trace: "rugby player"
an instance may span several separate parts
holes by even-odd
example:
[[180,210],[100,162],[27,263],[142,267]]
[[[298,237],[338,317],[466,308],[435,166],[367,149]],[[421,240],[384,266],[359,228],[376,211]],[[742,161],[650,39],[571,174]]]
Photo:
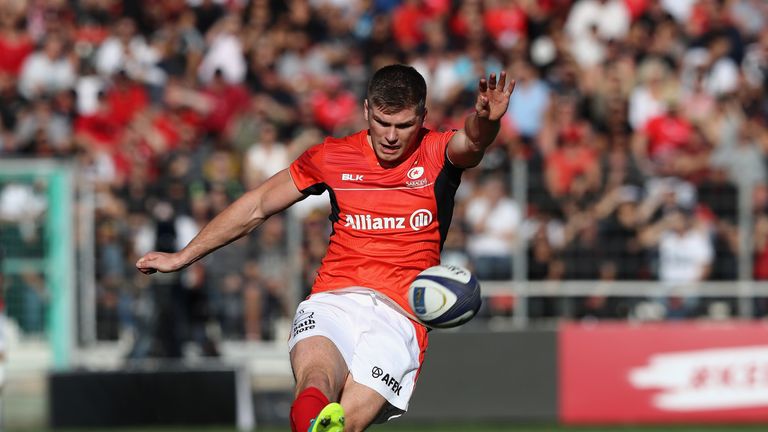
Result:
[[370,425],[405,413],[427,348],[427,329],[413,318],[406,296],[411,280],[424,269],[439,264],[440,252],[451,221],[455,196],[463,170],[478,165],[487,147],[495,140],[515,85],[503,72],[479,79],[475,105],[461,130],[438,132],[422,127],[427,116],[425,80],[412,66],[390,65],[377,70],[370,80],[363,109],[369,128],[342,138],[328,138],[307,150],[288,167],[238,199],[208,223],[188,245],[177,253],[150,252],[138,260],[135,266],[144,273],[177,271],[256,229],[266,219],[309,195],[329,191],[333,232],[310,296],[298,306],[289,340],[290,360],[296,380],[296,397],[289,414],[293,432],[363,431]]

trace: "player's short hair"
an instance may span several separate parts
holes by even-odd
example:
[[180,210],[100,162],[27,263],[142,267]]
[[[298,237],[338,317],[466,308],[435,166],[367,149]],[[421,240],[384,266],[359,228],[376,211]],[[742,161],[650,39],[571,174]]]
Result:
[[392,114],[410,108],[415,108],[418,115],[424,113],[426,104],[426,82],[420,73],[413,67],[400,64],[394,64],[383,67],[375,72],[368,85],[367,94],[368,104],[376,107],[386,114]]

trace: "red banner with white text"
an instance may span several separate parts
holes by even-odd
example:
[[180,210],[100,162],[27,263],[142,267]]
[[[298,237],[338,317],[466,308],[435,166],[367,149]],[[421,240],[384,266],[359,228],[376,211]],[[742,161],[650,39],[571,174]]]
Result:
[[560,410],[561,421],[567,424],[610,423],[647,423],[768,422],[768,323],[707,323],[682,322],[634,325],[625,323],[563,324],[559,335]]

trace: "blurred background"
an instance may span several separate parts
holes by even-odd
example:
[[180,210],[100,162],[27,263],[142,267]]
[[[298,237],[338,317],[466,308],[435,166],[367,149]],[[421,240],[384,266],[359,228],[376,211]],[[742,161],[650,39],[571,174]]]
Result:
[[[453,406],[479,406],[475,420],[617,423],[730,421],[768,423],[768,158],[768,2],[757,0],[1,0],[0,5],[0,279],[5,317],[0,345],[5,365],[2,420],[8,427],[112,425],[122,413],[91,419],[96,409],[70,408],[95,376],[98,401],[113,407],[123,388],[116,378],[157,374],[234,372],[218,378],[238,388],[236,423],[244,430],[256,423],[285,425],[293,382],[285,345],[296,303],[308,293],[331,233],[327,197],[313,197],[268,220],[260,229],[177,274],[145,276],[134,270],[135,260],[149,250],[174,251],[186,244],[214,215],[327,136],[340,136],[365,128],[362,105],[368,78],[378,67],[395,62],[411,64],[428,83],[428,127],[440,130],[462,127],[480,77],[504,69],[518,82],[499,136],[480,166],[464,173],[442,262],[467,266],[483,281],[484,305],[479,316],[458,331],[436,332],[410,419],[425,422],[464,414]],[[122,425],[169,422],[160,414]],[[467,390],[446,400],[446,381]]]

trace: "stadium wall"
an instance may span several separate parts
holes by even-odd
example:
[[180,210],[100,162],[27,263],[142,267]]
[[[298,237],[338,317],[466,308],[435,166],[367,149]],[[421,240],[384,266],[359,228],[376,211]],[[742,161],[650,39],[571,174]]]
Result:
[[[768,322],[741,321],[703,322],[607,323],[565,323],[555,330],[533,330],[506,332],[460,331],[432,331],[425,366],[407,415],[396,422],[412,424],[478,422],[558,423],[572,425],[756,423],[768,425]],[[154,397],[161,394],[148,387],[140,388],[136,379],[126,379],[127,375],[80,371],[73,374],[53,374],[50,387],[50,424],[57,427],[114,426],[117,419],[106,415],[94,420],[94,412],[106,413],[131,405],[132,419],[118,420],[121,425],[146,423],[199,424],[200,419],[186,416],[200,413],[196,409],[173,409],[174,417],[161,408],[164,400],[175,399],[178,405],[191,396],[190,387],[195,381],[177,375],[164,381],[161,400],[140,397],[143,393]],[[258,425],[286,425],[292,389],[256,391],[250,402]],[[236,415],[232,405],[232,373],[221,375],[219,383],[229,397],[214,398],[227,403],[209,405],[208,410],[217,405],[220,417],[208,420],[231,423]],[[198,381],[201,399],[189,403],[204,404],[210,395],[203,381]],[[142,371],[142,377],[148,385],[158,382]],[[127,395],[149,404],[126,403]],[[99,410],[94,410],[93,396],[98,395]]]
[[522,331],[505,333],[471,332],[452,333],[432,332],[424,368],[419,380],[408,414],[403,417],[403,421],[426,422],[439,420],[464,421],[531,421],[554,422],[557,418],[557,333],[553,331]]

